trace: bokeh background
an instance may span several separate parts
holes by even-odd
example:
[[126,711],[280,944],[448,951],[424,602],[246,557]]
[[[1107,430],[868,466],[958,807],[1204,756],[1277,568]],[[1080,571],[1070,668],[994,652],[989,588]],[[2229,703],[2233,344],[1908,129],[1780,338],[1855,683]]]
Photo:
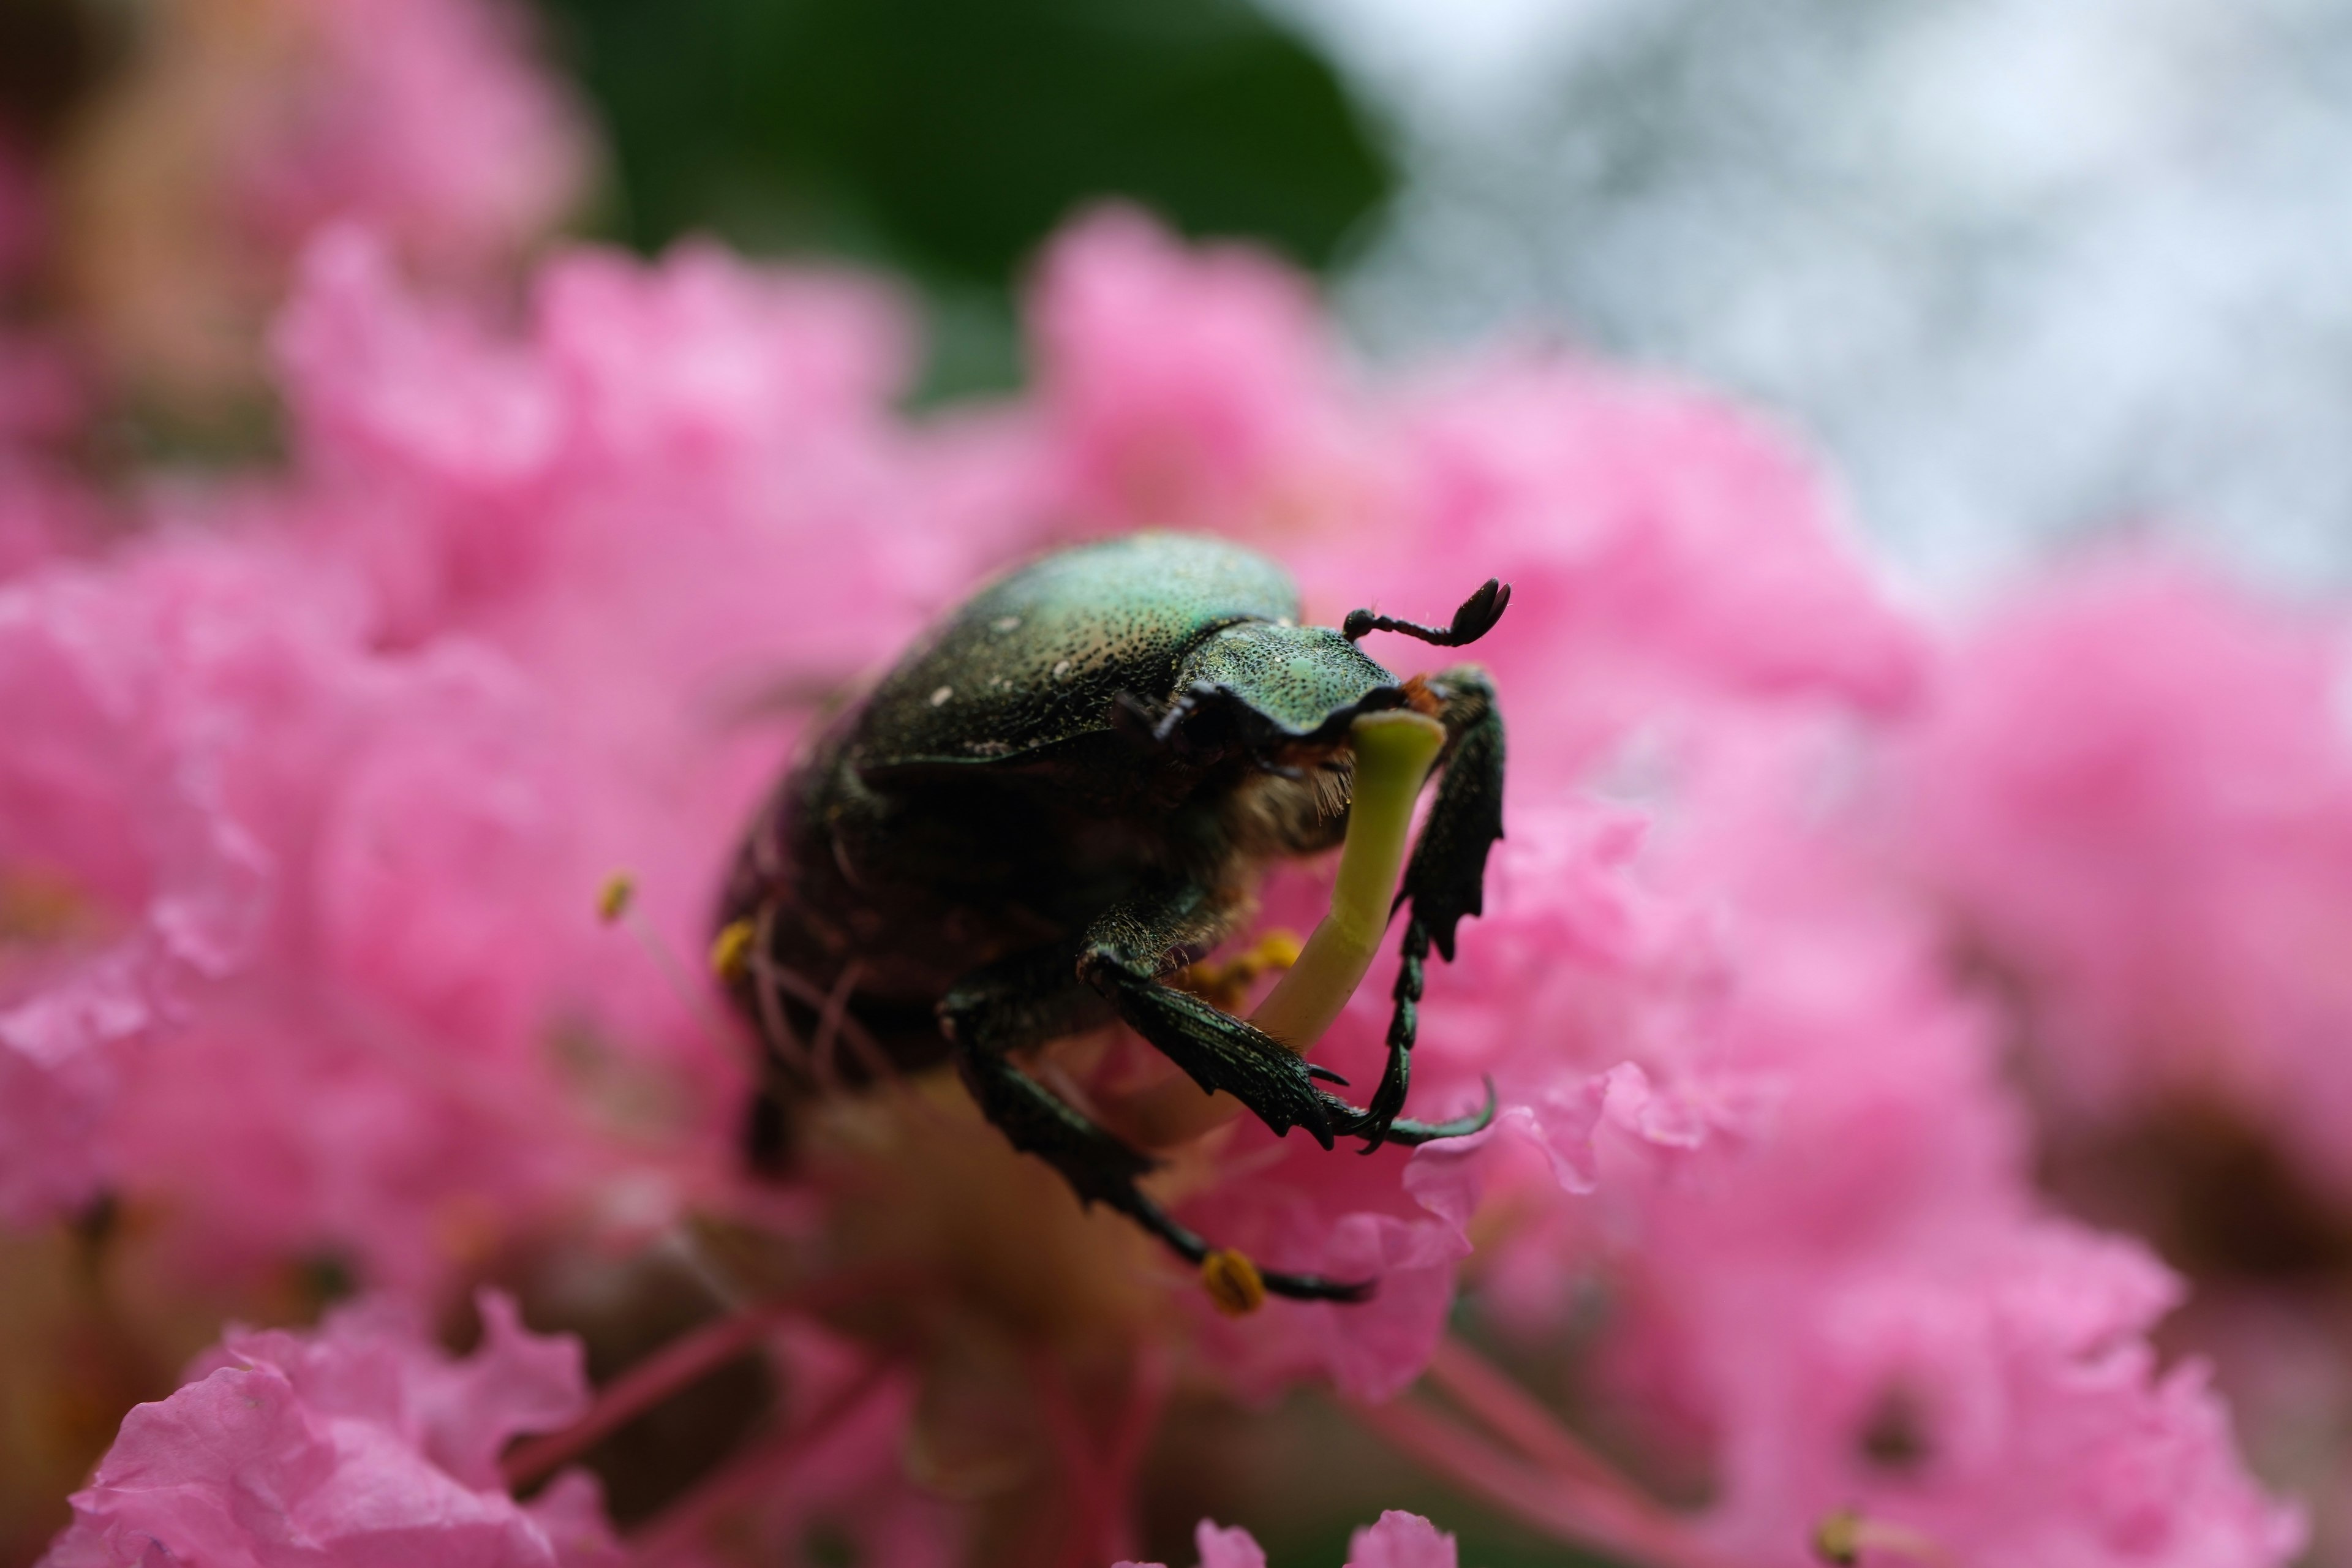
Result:
[[[2340,0],[554,0],[481,12],[551,71],[547,100],[422,104],[402,95],[451,93],[446,67],[376,54],[364,5],[328,40],[288,25],[291,0],[0,0],[0,325],[70,348],[52,367],[28,355],[0,381],[0,433],[49,441],[58,464],[94,479],[251,463],[280,441],[261,342],[301,237],[319,216],[299,158],[238,197],[241,223],[224,226],[207,183],[241,146],[299,122],[337,155],[402,158],[366,142],[376,100],[509,153],[498,168],[419,157],[434,222],[404,236],[394,176],[370,182],[411,270],[511,288],[523,250],[589,236],[651,253],[703,233],[754,256],[839,260],[887,272],[920,296],[929,330],[912,402],[925,405],[1024,382],[1015,303],[1038,246],[1075,212],[1108,195],[1139,201],[1185,235],[1249,237],[1321,276],[1352,353],[1390,365],[1530,332],[1729,391],[1780,419],[1843,483],[1852,525],[1916,601],[1957,612],[2065,554],[2124,534],[2174,537],[2271,592],[2317,598],[2352,587],[2352,5]],[[1278,1561],[1332,1562],[1368,1505],[1442,1510],[1475,1563],[1566,1562],[1418,1476],[1325,1405],[1172,1430],[1167,1474],[1202,1477],[1200,1493],[1151,1497],[1150,1539],[1179,1539],[1207,1508],[1278,1484],[1297,1536],[1270,1542]]]
[[[831,255],[884,266],[920,285],[934,322],[928,396],[1010,384],[1019,372],[1009,292],[1035,246],[1076,205],[1108,193],[1140,198],[1189,233],[1251,236],[1325,273],[1361,353],[1398,360],[1539,325],[1613,356],[1685,372],[1778,410],[1827,451],[1882,555],[1923,593],[1978,596],[2043,552],[2119,530],[2175,531],[2263,583],[2303,591],[2352,578],[2352,447],[2340,434],[2352,350],[2343,259],[2352,252],[2352,7],[2333,0],[541,0],[538,44],[575,83],[603,150],[564,225],[653,250],[686,233],[713,233],[754,254]],[[10,0],[0,37],[0,88],[14,136],[81,164],[84,187],[172,180],[92,167],[139,159],[215,78],[262,69],[271,7],[256,0]],[[216,411],[132,433],[168,443],[231,440]],[[68,277],[85,300],[122,283]],[[84,214],[138,198],[89,195]]]

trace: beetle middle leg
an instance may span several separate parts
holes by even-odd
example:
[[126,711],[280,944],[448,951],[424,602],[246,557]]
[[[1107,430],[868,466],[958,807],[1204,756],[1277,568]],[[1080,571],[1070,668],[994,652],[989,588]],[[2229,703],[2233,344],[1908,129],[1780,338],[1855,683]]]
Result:
[[[1070,1033],[1100,1014],[1101,1001],[1075,982],[1067,947],[1038,949],[982,969],[954,987],[940,1004],[940,1018],[954,1043],[960,1071],[983,1114],[1018,1151],[1040,1157],[1059,1173],[1084,1204],[1102,1203],[1132,1219],[1196,1267],[1208,1261],[1213,1250],[1201,1236],[1179,1223],[1136,1185],[1158,1163],[1104,1129],[1013,1063],[1008,1053]],[[1372,1281],[1336,1281],[1314,1275],[1259,1271],[1265,1291],[1297,1300],[1361,1300],[1372,1293]]]

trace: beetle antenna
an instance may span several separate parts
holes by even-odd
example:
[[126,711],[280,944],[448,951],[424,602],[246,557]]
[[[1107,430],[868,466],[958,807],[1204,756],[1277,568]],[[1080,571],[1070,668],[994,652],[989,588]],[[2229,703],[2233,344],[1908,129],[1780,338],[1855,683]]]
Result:
[[1449,626],[1440,628],[1380,615],[1368,608],[1354,610],[1346,616],[1341,634],[1351,642],[1376,631],[1397,632],[1439,647],[1454,647],[1475,642],[1494,627],[1510,602],[1511,587],[1491,577],[1459,605]]

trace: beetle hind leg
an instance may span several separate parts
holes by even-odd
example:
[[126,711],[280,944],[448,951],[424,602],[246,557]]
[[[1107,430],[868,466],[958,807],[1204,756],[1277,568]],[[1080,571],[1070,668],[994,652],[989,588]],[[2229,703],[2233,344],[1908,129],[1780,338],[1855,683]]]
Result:
[[[1136,1184],[1159,1163],[1085,1115],[1013,1064],[1007,1053],[1066,1032],[1072,1018],[1102,1005],[1092,994],[1073,984],[1066,948],[1025,956],[982,972],[952,989],[939,1005],[941,1026],[953,1042],[958,1069],[983,1115],[1019,1151],[1043,1159],[1063,1177],[1084,1205],[1100,1203],[1127,1216],[1195,1267],[1206,1266],[1215,1251],[1205,1239],[1177,1221]],[[1337,1281],[1315,1275],[1255,1270],[1265,1292],[1296,1300],[1360,1301],[1372,1294],[1375,1281]]]

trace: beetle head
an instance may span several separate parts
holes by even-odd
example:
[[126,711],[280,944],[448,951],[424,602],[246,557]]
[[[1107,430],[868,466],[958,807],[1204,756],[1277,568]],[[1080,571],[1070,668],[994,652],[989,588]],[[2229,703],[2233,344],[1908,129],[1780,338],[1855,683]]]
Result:
[[1269,768],[1288,765],[1296,756],[1340,745],[1358,713],[1398,706],[1407,700],[1398,679],[1335,629],[1252,621],[1226,626],[1198,644],[1179,665],[1175,699],[1152,727],[1152,738],[1193,757],[1245,753]]

